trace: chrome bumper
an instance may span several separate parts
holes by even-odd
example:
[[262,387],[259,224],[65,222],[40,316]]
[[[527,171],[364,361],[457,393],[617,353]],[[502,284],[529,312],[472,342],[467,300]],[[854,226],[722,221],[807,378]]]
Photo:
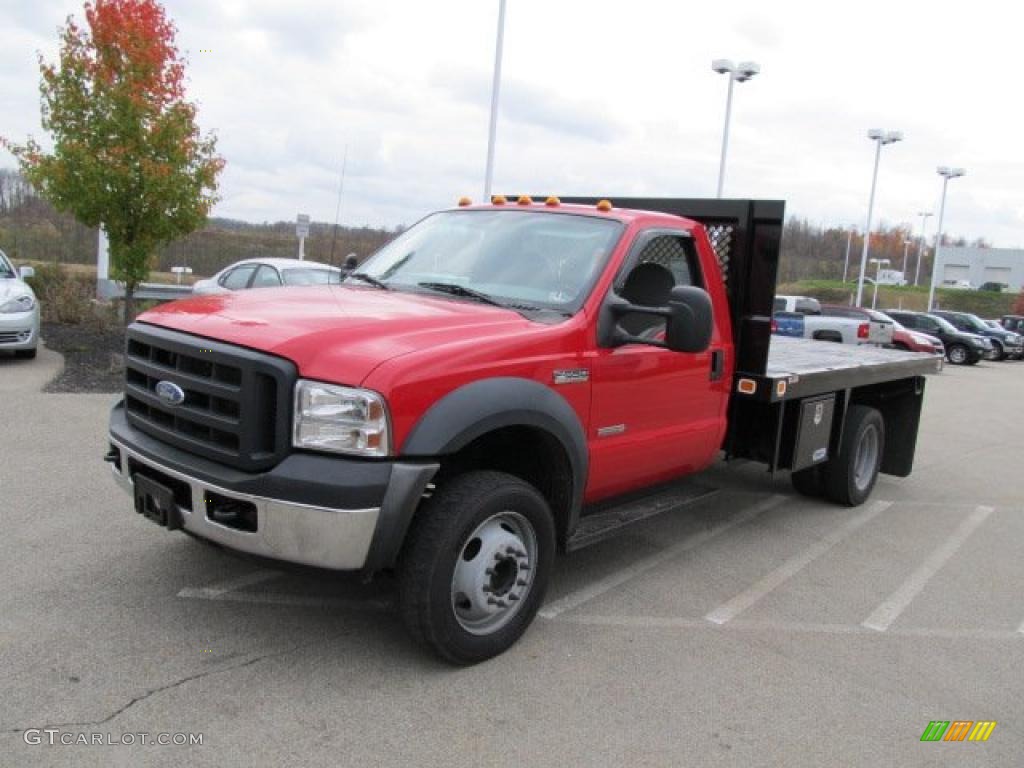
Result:
[[[338,570],[359,570],[365,565],[380,513],[380,508],[356,509],[340,509],[312,506],[240,493],[216,486],[174,470],[143,457],[120,441],[111,437],[110,442],[121,452],[120,467],[111,465],[115,480],[130,495],[134,496],[134,485],[129,473],[129,459],[136,465],[147,467],[189,485],[192,510],[178,507],[184,530],[233,550],[260,556],[308,565]],[[257,531],[249,532],[228,527],[208,518],[205,513],[206,491],[232,499],[252,503],[257,508]]]

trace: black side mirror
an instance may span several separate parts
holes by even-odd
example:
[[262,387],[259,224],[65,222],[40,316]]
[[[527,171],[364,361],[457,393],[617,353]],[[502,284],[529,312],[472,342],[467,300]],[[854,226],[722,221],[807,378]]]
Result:
[[343,265],[343,271],[350,272],[355,270],[358,265],[358,260],[356,254],[350,253],[346,258]]
[[[602,346],[613,347],[633,343],[667,348],[673,351],[695,353],[705,351],[709,346],[713,328],[713,312],[709,295],[703,289],[692,286],[675,286],[671,291],[667,307],[651,307],[632,304],[618,296],[613,295],[604,307],[609,316],[602,324],[604,332],[598,335]],[[627,314],[644,314],[666,317],[665,340],[630,335],[624,331],[615,320]]]
[[696,353],[705,351],[710,344],[714,323],[712,305],[708,293],[702,289],[692,286],[676,286],[672,290],[669,301],[669,311],[666,336],[666,346],[673,351]]

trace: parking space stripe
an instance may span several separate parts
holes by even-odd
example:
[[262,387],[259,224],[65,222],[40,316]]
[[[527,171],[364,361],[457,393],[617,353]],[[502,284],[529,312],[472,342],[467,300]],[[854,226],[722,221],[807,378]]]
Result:
[[706,620],[716,624],[725,624],[755,604],[815,560],[826,553],[848,536],[892,506],[894,502],[888,501],[875,501],[860,513],[799,554],[791,558],[747,589],[719,606],[705,616]]
[[279,571],[269,570],[258,570],[237,577],[199,588],[185,588],[178,593],[178,597],[187,597],[204,599],[216,599],[235,590],[267,581],[281,575]]
[[672,546],[617,571],[582,588],[547,604],[539,611],[539,616],[546,619],[552,619],[565,612],[578,607],[596,598],[675,557],[700,546],[736,526],[747,522],[786,501],[789,497],[779,494],[775,494],[712,528],[692,535]]
[[923,564],[910,575],[907,580],[862,622],[863,627],[877,631],[886,631],[889,627],[924,588],[931,579],[959,549],[970,536],[987,518],[995,509],[989,506],[978,506],[957,528],[944,543],[930,554]]

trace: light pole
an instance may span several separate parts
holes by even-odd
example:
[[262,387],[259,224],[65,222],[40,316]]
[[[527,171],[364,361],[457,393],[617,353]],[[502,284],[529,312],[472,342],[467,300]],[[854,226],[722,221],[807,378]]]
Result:
[[950,179],[964,176],[966,172],[964,168],[951,168],[942,166],[937,168],[937,172],[943,179],[943,183],[940,209],[935,238],[935,245],[933,251],[933,260],[927,311],[931,311],[933,306],[938,264],[938,249],[941,243],[947,187]]
[[909,239],[904,239],[904,252],[902,270],[902,278],[906,283],[907,266],[908,254],[909,248],[913,241]]
[[722,198],[726,160],[728,145],[733,87],[735,82],[745,82],[760,73],[760,66],[753,61],[744,62],[734,65],[732,61],[727,59],[717,59],[712,62],[712,68],[715,73],[729,75],[725,116],[722,141],[719,173],[716,198]]
[[871,308],[875,309],[877,301],[878,285],[882,264],[886,265],[890,264],[890,259],[873,258],[869,260],[873,263],[876,263],[876,275],[874,285],[873,295]]
[[915,288],[918,284],[920,270],[922,257],[922,252],[924,248],[926,219],[934,214],[930,212],[918,212],[917,215],[921,217],[922,221],[921,235],[919,240],[917,258],[914,281]]
[[870,129],[867,134],[868,138],[876,143],[876,149],[874,167],[862,250],[861,262],[856,297],[855,306],[861,306],[862,297],[869,247],[870,235],[880,156],[882,146],[900,141],[904,138],[902,132],[896,131],[885,131],[878,129]]
[[845,254],[843,277],[843,283],[847,283],[847,276],[853,236],[856,230],[856,226],[851,226],[848,232],[848,236]]
[[499,8],[492,87],[492,92],[489,131],[485,176],[484,201],[490,201],[491,195],[496,136],[498,106],[499,102],[503,48],[506,0],[499,0]]

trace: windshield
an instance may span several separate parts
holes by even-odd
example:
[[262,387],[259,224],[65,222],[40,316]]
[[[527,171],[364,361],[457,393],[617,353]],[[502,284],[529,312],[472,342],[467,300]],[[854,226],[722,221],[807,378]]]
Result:
[[[617,221],[592,217],[510,210],[504,211],[442,211],[423,220],[372,256],[359,270],[392,289],[442,291],[438,286],[448,284],[444,294],[469,299],[471,291],[513,308],[545,308],[571,314],[580,308],[623,229]],[[453,286],[467,291],[449,290]]]
[[937,323],[941,329],[947,333],[957,333],[957,330],[949,321],[942,317],[935,315],[925,315]]
[[964,314],[963,317],[965,325],[971,330],[975,332],[986,332],[990,330],[988,326],[978,317],[972,314]]
[[[285,285],[292,286],[322,285],[331,282],[332,276],[340,274],[324,269],[298,268],[287,269],[282,272],[283,281]],[[335,283],[339,279],[335,277]]]
[[14,278],[17,276],[13,267],[4,253],[0,250],[0,278]]

